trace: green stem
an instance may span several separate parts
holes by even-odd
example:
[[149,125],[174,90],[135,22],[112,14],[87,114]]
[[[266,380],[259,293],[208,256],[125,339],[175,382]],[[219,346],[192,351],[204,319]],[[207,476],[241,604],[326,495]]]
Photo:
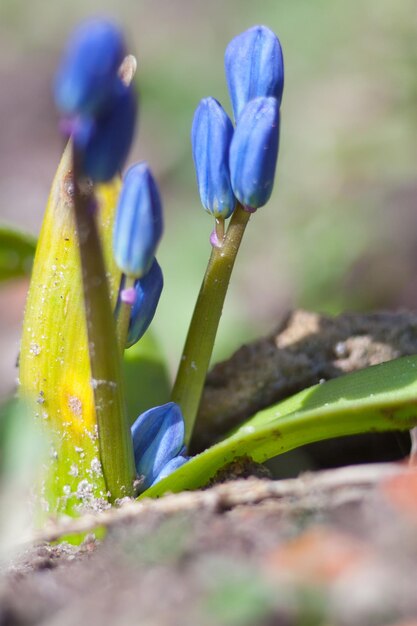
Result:
[[225,222],[224,218],[216,218],[215,221],[215,229],[218,240],[220,244],[223,244],[224,235],[225,231]]
[[83,289],[91,372],[91,383],[93,387],[101,462],[105,481],[112,501],[118,498],[133,495],[133,485],[135,470],[132,441],[126,414],[121,373],[121,365],[103,257],[94,214],[94,196],[92,190],[87,190],[80,170],[77,150],[73,150],[74,211],[81,261]]
[[[120,353],[122,357],[126,346],[126,340],[129,328],[130,317],[131,313],[132,305],[124,301],[121,301],[117,315],[116,324],[116,332]],[[135,279],[131,277],[125,276],[124,290],[134,288]]]
[[213,247],[211,255],[202,284],[189,328],[179,368],[172,392],[172,400],[180,405],[184,415],[186,430],[186,444],[190,441],[201,397],[226,294],[237,253],[247,224],[251,214],[238,205],[234,212],[222,244],[219,248]]

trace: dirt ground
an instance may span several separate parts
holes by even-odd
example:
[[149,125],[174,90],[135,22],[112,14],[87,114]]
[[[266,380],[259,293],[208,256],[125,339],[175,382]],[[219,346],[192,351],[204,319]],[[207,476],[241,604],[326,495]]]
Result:
[[[44,542],[25,551],[2,579],[0,590],[0,625],[7,626],[40,624],[55,625],[94,624],[199,625],[240,625],[281,626],[318,624],[352,626],[410,626],[417,623],[417,600],[415,576],[417,557],[417,472],[396,464],[379,464],[331,470],[284,481],[249,479],[228,482],[205,491],[168,496],[154,502],[132,503],[105,516],[106,536],[102,543],[93,540],[95,518],[84,519],[79,527],[90,530],[84,544],[78,551],[67,544],[50,545]],[[51,528],[45,535],[51,538],[64,531]]]
[[[0,626],[99,624],[143,624],[147,626],[274,626],[417,626],[416,566],[417,562],[417,469],[404,460],[390,461],[405,455],[394,439],[373,441],[350,438],[308,449],[313,466],[343,466],[322,471],[302,473],[295,478],[275,480],[265,476],[241,478],[249,473],[246,464],[236,464],[223,479],[230,479],[202,491],[169,495],[155,501],[127,502],[122,508],[47,526],[8,563],[3,564],[0,574]],[[219,420],[210,419],[210,408],[215,402],[227,428],[241,419],[246,411],[253,411],[308,384],[371,364],[417,352],[417,316],[408,313],[343,316],[331,319],[299,310],[284,319],[275,333],[238,351],[230,361],[215,367],[209,378],[202,410],[212,441],[220,435]],[[79,549],[64,542],[64,538],[81,532],[85,538]]]

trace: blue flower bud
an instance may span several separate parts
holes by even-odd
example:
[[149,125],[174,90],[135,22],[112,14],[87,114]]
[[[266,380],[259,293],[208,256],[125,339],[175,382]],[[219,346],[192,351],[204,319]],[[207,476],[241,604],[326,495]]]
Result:
[[151,486],[157,483],[164,478],[168,476],[177,469],[186,463],[190,458],[180,455],[175,457],[165,465],[161,471],[153,482]]
[[211,97],[201,100],[194,114],[191,136],[193,156],[201,201],[207,211],[218,218],[228,218],[232,213],[236,205],[236,200],[231,189],[229,166],[229,152],[230,144],[233,134],[233,125],[218,101]]
[[148,273],[142,279],[135,281],[135,289],[136,297],[131,312],[127,341],[127,347],[134,345],[143,336],[153,319],[159,301],[163,286],[163,276],[162,271],[156,259],[154,259],[153,263]]
[[118,204],[116,216],[113,240],[113,246],[116,263],[122,271],[127,275],[139,278],[143,276],[148,272],[153,261],[156,249],[162,234],[163,228],[162,206],[157,186],[147,163],[141,162],[129,168],[125,176]]
[[226,78],[232,103],[235,118],[237,122],[244,107],[250,100],[262,96],[272,96],[278,100],[278,106],[281,102],[284,80],[284,71],[282,49],[279,41],[275,34],[267,27],[258,25],[251,28],[234,38],[227,47],[225,55],[225,64]]
[[185,429],[183,416],[180,407],[172,401],[167,404],[150,409],[139,416],[131,428],[136,468],[139,475],[144,477],[143,489],[148,488],[158,477],[166,465],[182,452],[184,444]]
[[95,114],[106,107],[119,83],[118,70],[121,63],[126,54],[125,45],[121,32],[115,25],[102,19],[92,19],[83,23],[75,30],[70,39],[56,77],[54,90],[56,103],[61,112],[66,115]]
[[80,157],[80,166],[84,175],[89,177],[95,182],[105,182],[111,180],[122,168],[126,160],[133,138],[136,120],[136,96],[132,86],[127,87],[120,82],[116,93],[113,97],[111,106],[106,112],[95,118],[84,116],[78,119],[73,134],[74,145],[78,150]]
[[230,162],[231,180],[234,193],[242,205],[255,209],[261,207],[269,200],[273,187],[278,152],[279,138],[279,102],[273,97],[261,97],[250,101],[243,110],[236,127],[230,150]]

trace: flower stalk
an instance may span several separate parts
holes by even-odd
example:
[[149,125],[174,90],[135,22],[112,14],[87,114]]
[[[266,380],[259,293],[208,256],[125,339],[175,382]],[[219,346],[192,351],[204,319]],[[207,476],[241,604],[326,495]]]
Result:
[[214,343],[230,279],[238,250],[251,214],[238,204],[233,214],[222,243],[219,247],[213,246],[210,258],[193,313],[183,351],[171,398],[181,407],[184,417],[186,431],[185,438],[186,446],[190,442],[212,353]]
[[223,242],[225,231],[225,222],[224,218],[220,217],[219,217],[215,219],[215,230],[218,241],[221,243]]
[[99,438],[99,450],[103,473],[111,501],[127,496],[133,495],[133,485],[135,474],[133,447],[125,410],[121,371],[121,364],[109,294],[103,257],[95,219],[95,204],[93,191],[86,189],[80,167],[80,154],[73,148],[73,179],[74,187],[73,204],[82,270],[82,279],[91,372],[91,376]]
[[123,356],[126,346],[132,309],[136,298],[136,293],[134,285],[136,280],[132,277],[125,276],[123,287],[120,292],[120,305],[117,312],[116,321],[116,330],[117,340],[121,356]]

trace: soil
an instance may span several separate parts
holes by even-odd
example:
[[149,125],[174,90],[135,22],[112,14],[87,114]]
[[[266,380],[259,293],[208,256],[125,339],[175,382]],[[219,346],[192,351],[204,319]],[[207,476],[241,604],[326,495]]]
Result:
[[[156,501],[126,502],[121,508],[51,524],[40,532],[0,573],[0,626],[93,624],[227,626],[271,625],[417,626],[417,599],[415,574],[417,562],[417,469],[405,461],[350,466],[302,474],[295,478],[277,480],[265,477],[264,470],[241,461],[219,477],[223,482],[197,492],[168,495]],[[208,382],[201,414],[214,415],[209,406],[217,406],[228,428],[252,411],[315,381],[405,354],[417,353],[417,316],[408,313],[347,316],[333,319],[296,311],[281,324],[278,333],[241,349],[231,360],[214,368]],[[79,549],[64,542],[64,538],[81,532],[85,538]],[[218,421],[205,417],[213,440],[220,435]],[[346,458],[358,461],[353,443]]]

